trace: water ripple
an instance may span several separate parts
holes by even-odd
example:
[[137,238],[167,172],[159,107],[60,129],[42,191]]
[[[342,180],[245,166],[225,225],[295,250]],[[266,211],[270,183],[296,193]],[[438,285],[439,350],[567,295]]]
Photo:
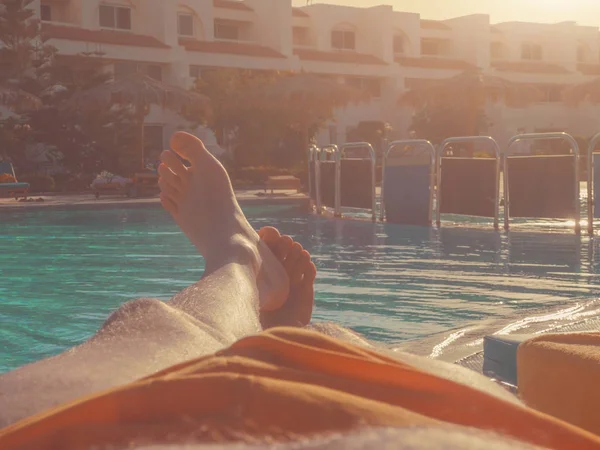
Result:
[[[512,317],[547,306],[567,304],[577,298],[595,298],[599,291],[597,243],[565,233],[532,233],[530,225],[524,224],[522,230],[505,235],[478,227],[434,229],[375,224],[364,221],[334,220],[303,215],[296,211],[279,207],[255,207],[245,209],[255,227],[273,225],[298,240],[312,253],[319,271],[316,287],[316,319],[338,322],[351,327],[373,339],[388,344],[451,330],[482,319]],[[0,372],[58,353],[85,340],[95,332],[109,314],[126,301],[140,296],[150,296],[166,300],[201,277],[204,263],[167,215],[155,206],[131,210],[120,209],[91,211],[63,210],[29,210],[1,213],[0,220]]]

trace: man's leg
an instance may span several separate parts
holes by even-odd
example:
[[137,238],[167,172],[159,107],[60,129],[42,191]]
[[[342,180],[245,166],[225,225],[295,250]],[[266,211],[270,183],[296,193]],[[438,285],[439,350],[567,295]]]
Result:
[[[177,133],[172,140],[172,149],[191,162],[189,170],[170,152],[164,154],[160,181],[162,203],[206,260],[206,271],[200,282],[180,293],[167,303],[152,299],[139,299],[126,304],[112,315],[95,336],[85,343],[60,355],[24,367],[0,376],[0,427],[56,405],[135,380],[178,363],[212,353],[247,335],[261,331],[261,320],[271,326],[278,325],[279,311],[285,305],[289,290],[289,278],[284,268],[247,222],[235,199],[228,176],[222,166],[206,150],[198,139],[184,133]],[[290,261],[304,261],[303,269],[308,283],[312,285],[315,269],[305,252],[295,252]],[[297,320],[291,319],[286,322],[305,322],[305,317]]]

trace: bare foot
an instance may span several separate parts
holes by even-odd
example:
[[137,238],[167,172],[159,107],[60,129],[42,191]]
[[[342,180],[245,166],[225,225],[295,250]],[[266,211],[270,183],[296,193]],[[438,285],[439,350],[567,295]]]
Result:
[[304,327],[310,323],[314,304],[314,283],[317,271],[309,253],[298,243],[293,241],[290,236],[281,236],[277,229],[270,227],[265,227],[258,232],[259,236],[269,247],[284,267],[290,279],[290,294],[285,304],[279,310],[261,313],[261,322],[264,329],[280,326],[295,326]]
[[[182,132],[176,132],[171,139],[171,150],[164,151],[161,155],[162,164],[158,168],[161,204],[171,214],[175,221],[205,259],[207,273],[226,263],[235,263],[251,267],[256,278],[258,291],[260,311],[275,311],[283,306],[289,294],[289,281],[286,271],[247,221],[237,202],[227,173],[219,161],[208,152],[201,140],[190,134]],[[191,163],[189,168],[184,165],[175,153]]]

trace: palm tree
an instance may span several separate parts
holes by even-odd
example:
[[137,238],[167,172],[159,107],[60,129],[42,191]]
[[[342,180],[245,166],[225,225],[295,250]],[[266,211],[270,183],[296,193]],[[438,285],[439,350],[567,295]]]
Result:
[[210,108],[210,100],[206,96],[183,89],[179,87],[168,85],[140,73],[136,73],[129,76],[112,80],[88,90],[77,92],[69,102],[72,107],[86,111],[95,110],[99,108],[109,108],[116,105],[124,107],[132,107],[139,134],[139,152],[143,170],[145,161],[144,152],[144,122],[152,104],[175,112],[196,118],[202,118],[209,114]]
[[320,120],[332,118],[334,108],[343,107],[349,104],[368,100],[369,96],[364,92],[354,88],[315,74],[300,73],[281,77],[273,83],[253,89],[244,93],[232,102],[229,107],[254,109],[267,109],[275,111],[292,112],[297,121],[296,125],[302,134],[303,149],[307,151],[310,145],[310,131]]
[[464,122],[471,135],[479,134],[480,117],[488,101],[504,101],[507,105],[517,107],[526,105],[539,98],[540,92],[534,87],[530,85],[508,81],[502,78],[484,74],[477,70],[463,72],[453,77],[432,81],[402,94],[399,100],[400,104],[409,105],[416,109],[422,109],[432,105],[445,107],[460,105],[464,107],[466,111]]

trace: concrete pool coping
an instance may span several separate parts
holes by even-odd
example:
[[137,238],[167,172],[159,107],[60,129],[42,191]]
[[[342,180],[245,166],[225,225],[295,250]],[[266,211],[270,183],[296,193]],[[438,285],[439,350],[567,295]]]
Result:
[[[157,196],[149,198],[137,198],[133,199],[122,196],[114,195],[102,196],[96,200],[93,193],[85,193],[83,194],[61,194],[31,195],[32,199],[43,198],[44,202],[19,202],[12,198],[0,198],[0,211],[8,211],[27,210],[45,208],[78,209],[97,209],[118,207],[123,208],[131,208],[153,206],[160,206],[160,200]],[[283,190],[274,194],[266,193],[262,190],[236,190],[235,194],[240,205],[263,206],[277,205],[306,208],[308,211],[309,198],[306,194]]]

